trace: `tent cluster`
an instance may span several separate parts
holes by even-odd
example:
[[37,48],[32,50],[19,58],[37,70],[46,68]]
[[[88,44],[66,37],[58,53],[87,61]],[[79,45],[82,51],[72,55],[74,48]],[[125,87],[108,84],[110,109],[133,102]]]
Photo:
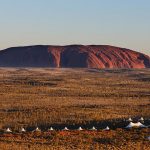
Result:
[[[142,124],[144,122],[144,118],[142,116],[139,120],[138,118],[138,122],[134,123],[133,122],[132,118],[129,118],[127,121],[131,122],[125,127],[128,128],[142,128],[149,127]],[[141,122],[142,122],[142,123],[141,124]]]
[[[144,118],[142,117],[137,121],[139,122],[134,123],[132,119],[133,118],[129,118],[127,121],[130,123],[125,127],[126,129],[133,128],[141,128],[150,127],[150,126],[146,126],[143,124],[142,123],[144,122]],[[9,128],[8,128],[4,131],[7,133],[12,133],[12,130]],[[36,129],[31,132],[41,132],[41,129],[37,127]],[[93,126],[91,129],[88,130],[95,131],[99,129],[97,129]],[[111,129],[107,126],[104,130],[103,128],[103,131],[108,131]],[[52,127],[51,127],[47,130],[49,131],[53,131],[56,130]],[[63,130],[62,128],[62,131],[69,131],[69,130],[66,126]],[[80,127],[76,130],[80,131],[85,130],[81,127]],[[20,132],[25,132],[27,131],[23,128],[21,128]],[[150,137],[148,137],[149,139],[150,141]]]

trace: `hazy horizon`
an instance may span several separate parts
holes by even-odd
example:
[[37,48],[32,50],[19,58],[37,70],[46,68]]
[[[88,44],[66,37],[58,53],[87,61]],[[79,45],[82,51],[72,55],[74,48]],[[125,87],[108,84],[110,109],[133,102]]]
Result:
[[147,18],[150,18],[150,0],[144,0],[144,2],[141,0],[128,0],[124,1],[116,0],[112,1],[108,0],[65,0],[46,0],[44,1],[40,0],[32,1],[28,0],[24,1],[16,0],[11,1],[9,0],[0,0],[0,16],[1,20],[0,21],[1,25],[0,30],[1,35],[0,44],[0,50],[2,50],[10,47],[36,45],[69,45],[73,44],[92,45],[110,45],[130,49],[150,55],[150,46],[149,42],[150,36],[150,20]]

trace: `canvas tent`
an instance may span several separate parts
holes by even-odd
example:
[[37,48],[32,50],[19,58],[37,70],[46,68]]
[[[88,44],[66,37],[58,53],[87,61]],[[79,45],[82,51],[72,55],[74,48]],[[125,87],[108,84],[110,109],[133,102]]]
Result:
[[83,130],[82,127],[79,127],[78,129],[79,131]]
[[23,128],[21,128],[21,132],[25,132],[27,131]]
[[106,131],[109,131],[110,129],[108,126],[104,129],[102,130]]
[[62,130],[66,131],[70,130],[66,127]]
[[51,127],[51,128],[47,130],[52,131],[55,130]]
[[132,122],[132,118],[130,118],[126,121]]
[[128,126],[126,126],[126,128],[130,128],[135,127],[142,128],[147,126],[144,125],[140,122],[135,123],[131,122],[130,122]]
[[7,128],[6,131],[7,133],[11,133],[13,131],[9,128]]
[[41,131],[38,127],[33,131],[40,132]]
[[97,130],[94,126],[89,130],[94,130],[92,131]]

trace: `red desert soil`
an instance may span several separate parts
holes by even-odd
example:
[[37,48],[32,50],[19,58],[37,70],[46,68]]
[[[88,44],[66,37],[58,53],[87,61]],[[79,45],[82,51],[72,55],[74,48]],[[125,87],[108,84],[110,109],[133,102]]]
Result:
[[144,54],[131,50],[128,49],[111,46],[105,45],[69,45],[67,46],[37,46],[17,47],[11,48],[4,50],[0,52],[0,66],[5,67],[52,67],[73,68],[150,68],[150,57]]
[[109,132],[103,131],[64,131],[42,132],[28,133],[20,134],[22,133],[10,134],[1,134],[0,137],[0,146],[3,150],[14,149],[23,149],[52,150],[67,150],[78,150],[89,149],[102,150],[106,149],[123,150],[135,149],[140,150],[148,150],[150,147],[150,141],[146,138],[149,134],[149,130],[148,128],[146,129],[142,129],[122,130],[124,129],[110,130]]

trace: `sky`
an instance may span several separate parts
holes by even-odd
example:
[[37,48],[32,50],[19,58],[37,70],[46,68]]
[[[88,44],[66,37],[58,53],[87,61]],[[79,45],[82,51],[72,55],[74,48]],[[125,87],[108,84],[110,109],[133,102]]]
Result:
[[84,44],[88,45],[92,44],[103,45],[110,45],[122,47],[132,49],[150,55],[150,0],[0,0],[0,50],[10,47],[16,46],[37,45],[57,45],[80,44]]

